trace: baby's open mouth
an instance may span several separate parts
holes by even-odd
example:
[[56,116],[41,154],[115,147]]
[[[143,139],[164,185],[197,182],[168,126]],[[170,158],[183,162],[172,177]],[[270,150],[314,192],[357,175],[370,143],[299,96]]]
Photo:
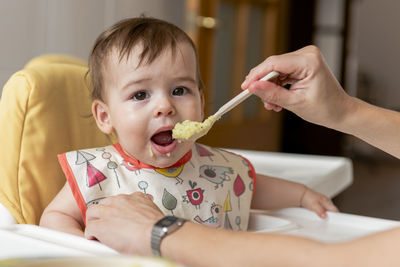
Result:
[[160,132],[152,136],[151,140],[156,144],[162,146],[167,146],[171,144],[174,140],[172,137],[172,130],[170,130],[166,131]]

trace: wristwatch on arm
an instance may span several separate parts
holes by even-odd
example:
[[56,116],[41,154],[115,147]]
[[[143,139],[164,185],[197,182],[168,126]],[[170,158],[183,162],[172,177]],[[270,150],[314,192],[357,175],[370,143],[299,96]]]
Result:
[[153,227],[151,234],[151,245],[152,251],[155,256],[161,256],[160,248],[161,242],[163,238],[179,229],[186,221],[185,219],[179,218],[172,216],[165,216],[165,217],[159,220]]

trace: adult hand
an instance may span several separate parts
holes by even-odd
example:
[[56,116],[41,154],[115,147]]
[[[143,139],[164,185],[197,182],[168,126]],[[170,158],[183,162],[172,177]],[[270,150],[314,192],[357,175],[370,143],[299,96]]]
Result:
[[[259,96],[264,103],[266,109],[271,110],[279,111],[284,108],[293,112],[304,119],[311,122],[333,128],[338,128],[345,115],[352,106],[351,98],[344,91],[326,64],[318,48],[314,46],[309,46],[294,52],[277,56],[271,56],[259,65],[251,70],[242,85],[243,90],[247,88],[253,93]],[[260,81],[258,80],[271,71],[278,71],[280,75],[276,82]],[[283,88],[287,84],[291,84],[290,90]]]
[[86,216],[86,225],[85,236],[89,239],[97,239],[102,243],[122,253],[129,254],[137,254],[145,256],[152,255],[150,242],[152,228],[155,223],[164,216],[155,204],[144,194],[140,192],[136,192],[130,195],[119,195],[110,197],[102,200],[96,205],[92,205],[87,209]]

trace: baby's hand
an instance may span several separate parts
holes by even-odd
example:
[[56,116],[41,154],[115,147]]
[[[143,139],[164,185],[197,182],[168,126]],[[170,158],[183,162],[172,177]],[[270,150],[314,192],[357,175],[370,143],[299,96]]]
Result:
[[304,193],[300,201],[300,206],[316,212],[318,216],[322,218],[326,218],[326,211],[331,211],[336,212],[340,211],[338,209],[329,198],[309,188],[306,188]]

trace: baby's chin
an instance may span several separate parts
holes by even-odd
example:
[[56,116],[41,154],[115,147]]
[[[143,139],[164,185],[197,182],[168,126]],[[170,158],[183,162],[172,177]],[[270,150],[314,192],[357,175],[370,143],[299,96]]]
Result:
[[147,161],[146,163],[158,168],[165,168],[169,167],[173,165],[181,159],[187,153],[192,149],[193,145],[193,143],[187,143],[178,145],[175,149],[168,153],[159,153],[156,151],[152,149],[149,150],[149,155],[145,155],[147,156],[148,163]]
[[138,158],[140,161],[149,165],[159,168],[164,168],[169,167],[175,164],[184,154],[180,155],[179,151],[175,151],[171,153],[167,153],[163,154],[151,151],[148,152],[150,153],[142,156],[141,159]]
[[169,155],[164,154],[162,155],[158,155],[149,159],[149,162],[145,162],[148,164],[158,168],[166,168],[171,166],[175,164],[180,158],[180,157]]

